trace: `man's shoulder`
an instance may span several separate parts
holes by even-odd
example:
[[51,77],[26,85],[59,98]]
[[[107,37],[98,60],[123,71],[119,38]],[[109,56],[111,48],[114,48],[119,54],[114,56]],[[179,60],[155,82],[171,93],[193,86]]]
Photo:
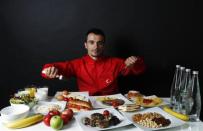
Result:
[[69,61],[72,63],[76,63],[80,62],[85,58],[82,58],[85,56],[81,56],[83,57],[73,58],[73,59]]
[[123,62],[125,60],[123,58],[115,57],[106,56],[106,60],[108,61],[117,62]]

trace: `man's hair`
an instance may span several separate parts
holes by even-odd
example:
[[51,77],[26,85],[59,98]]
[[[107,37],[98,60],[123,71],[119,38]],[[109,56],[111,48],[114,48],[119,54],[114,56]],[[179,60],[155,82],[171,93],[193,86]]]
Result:
[[104,32],[100,29],[96,28],[93,28],[87,31],[85,41],[87,41],[87,38],[90,33],[94,33],[94,34],[103,36],[104,40],[105,43],[105,36]]

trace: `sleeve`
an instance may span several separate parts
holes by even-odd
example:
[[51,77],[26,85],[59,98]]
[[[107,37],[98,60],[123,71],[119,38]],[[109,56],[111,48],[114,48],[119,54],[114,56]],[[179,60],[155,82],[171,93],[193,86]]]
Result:
[[138,59],[134,65],[133,67],[126,67],[124,62],[126,61],[123,61],[123,63],[121,67],[121,73],[123,76],[130,75],[137,75],[143,73],[145,70],[146,66],[145,66],[143,58],[139,57],[137,57]]
[[75,75],[75,71],[74,69],[73,62],[71,61],[67,61],[65,62],[61,62],[46,64],[44,65],[41,72],[41,76],[47,79],[51,79],[48,77],[43,73],[42,72],[43,70],[49,67],[53,67],[52,66],[57,68],[59,71],[59,75],[62,75],[66,77],[67,78],[69,78]]

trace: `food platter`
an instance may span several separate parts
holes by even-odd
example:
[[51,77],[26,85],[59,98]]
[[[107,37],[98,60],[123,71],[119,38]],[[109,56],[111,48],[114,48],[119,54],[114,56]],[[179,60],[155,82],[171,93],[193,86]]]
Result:
[[132,104],[132,102],[130,101],[125,97],[121,94],[114,94],[114,95],[98,96],[90,96],[90,100],[92,104],[93,107],[96,108],[107,108],[112,106],[114,105],[104,103],[104,101],[115,100],[116,100],[115,102],[120,101],[123,103],[118,103],[118,104],[117,106],[126,104]]
[[32,110],[33,112],[37,114],[38,113],[45,115],[48,114],[49,111],[52,110],[59,110],[61,112],[65,109],[66,105],[66,102],[65,101],[55,102],[51,102],[39,101],[41,102],[37,102],[39,103],[33,107]]
[[[143,110],[142,110],[135,112],[122,112],[122,114],[123,114],[137,127],[143,130],[157,130],[170,128],[180,126],[184,124],[185,124],[185,122],[175,117],[170,115],[162,110],[161,108],[157,107],[152,107],[154,108],[150,108]],[[150,114],[148,113],[153,113],[162,115],[164,118],[170,120],[170,124],[166,126],[162,127],[163,126],[154,128],[152,128],[154,127],[150,128],[146,126],[142,126],[144,125],[142,123],[138,123],[138,122],[134,120],[134,116],[137,115],[141,115],[139,114],[143,115]],[[141,120],[144,121],[146,120]]]
[[[99,109],[90,111],[88,111],[78,113],[75,117],[76,120],[79,124],[81,128],[85,131],[101,130],[113,129],[116,128],[125,126],[131,124],[131,123],[126,117],[121,115],[118,111],[113,108],[107,108],[103,109]],[[108,110],[110,112],[120,120],[120,121],[117,125],[113,126],[110,126],[106,128],[94,127],[87,125],[84,124],[83,121],[85,117],[90,117],[92,114],[97,113],[102,113],[106,110]]]
[[128,93],[124,95],[127,99],[136,104],[146,108],[149,107],[155,107],[164,105],[169,104],[169,103],[165,101],[161,98],[155,95],[146,96],[142,94],[138,91],[129,91]]

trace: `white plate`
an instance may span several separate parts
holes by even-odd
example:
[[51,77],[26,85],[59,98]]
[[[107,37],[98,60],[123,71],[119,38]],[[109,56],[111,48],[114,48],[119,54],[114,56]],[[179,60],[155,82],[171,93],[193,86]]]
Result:
[[[68,92],[71,93],[66,96],[75,98],[86,101],[89,101],[89,93],[87,92]],[[62,94],[62,92],[56,92],[55,96],[54,95],[54,99],[56,100],[52,100],[53,101],[57,100],[55,99],[56,96]]]
[[[140,111],[135,112],[137,113],[133,112],[135,113],[126,112],[122,112],[122,114],[123,114],[137,127],[143,130],[157,130],[170,128],[180,126],[186,123],[186,122],[179,119],[171,115],[170,115],[161,109],[162,108],[156,107],[152,107],[154,108],[150,108]],[[136,123],[132,120],[133,115],[135,114],[142,113],[140,114],[144,113],[148,113],[146,112],[155,112],[160,114],[164,116],[165,118],[170,120],[171,122],[171,124],[165,127],[155,128],[148,128]]]
[[125,103],[123,104],[132,104],[132,102],[130,101],[125,97],[121,94],[115,94],[113,95],[99,96],[90,96],[90,100],[92,104],[93,108],[105,108],[112,107],[107,105],[106,105],[102,103],[102,102],[97,100],[97,98],[103,97],[107,97],[120,99],[124,100]]
[[59,108],[60,113],[61,112],[65,109],[66,105],[66,102],[64,101],[53,102],[49,102],[39,101],[41,102],[37,102],[39,103],[33,107],[32,110],[34,113],[39,113],[44,115],[48,114],[49,110],[48,108],[50,108],[52,106],[56,106],[56,104]]
[[[133,123],[129,121],[125,116],[121,115],[118,111],[113,108],[104,108],[106,109],[101,109],[89,111],[85,111],[78,113],[75,117],[76,120],[84,131],[91,131],[100,130],[104,130],[116,128],[125,126]],[[82,123],[82,119],[85,117],[89,117],[90,119],[91,114],[96,113],[103,113],[104,110],[108,110],[109,112],[115,116],[117,116],[121,121],[120,123],[114,126],[111,126],[107,128],[103,128],[95,127],[87,126]]]

